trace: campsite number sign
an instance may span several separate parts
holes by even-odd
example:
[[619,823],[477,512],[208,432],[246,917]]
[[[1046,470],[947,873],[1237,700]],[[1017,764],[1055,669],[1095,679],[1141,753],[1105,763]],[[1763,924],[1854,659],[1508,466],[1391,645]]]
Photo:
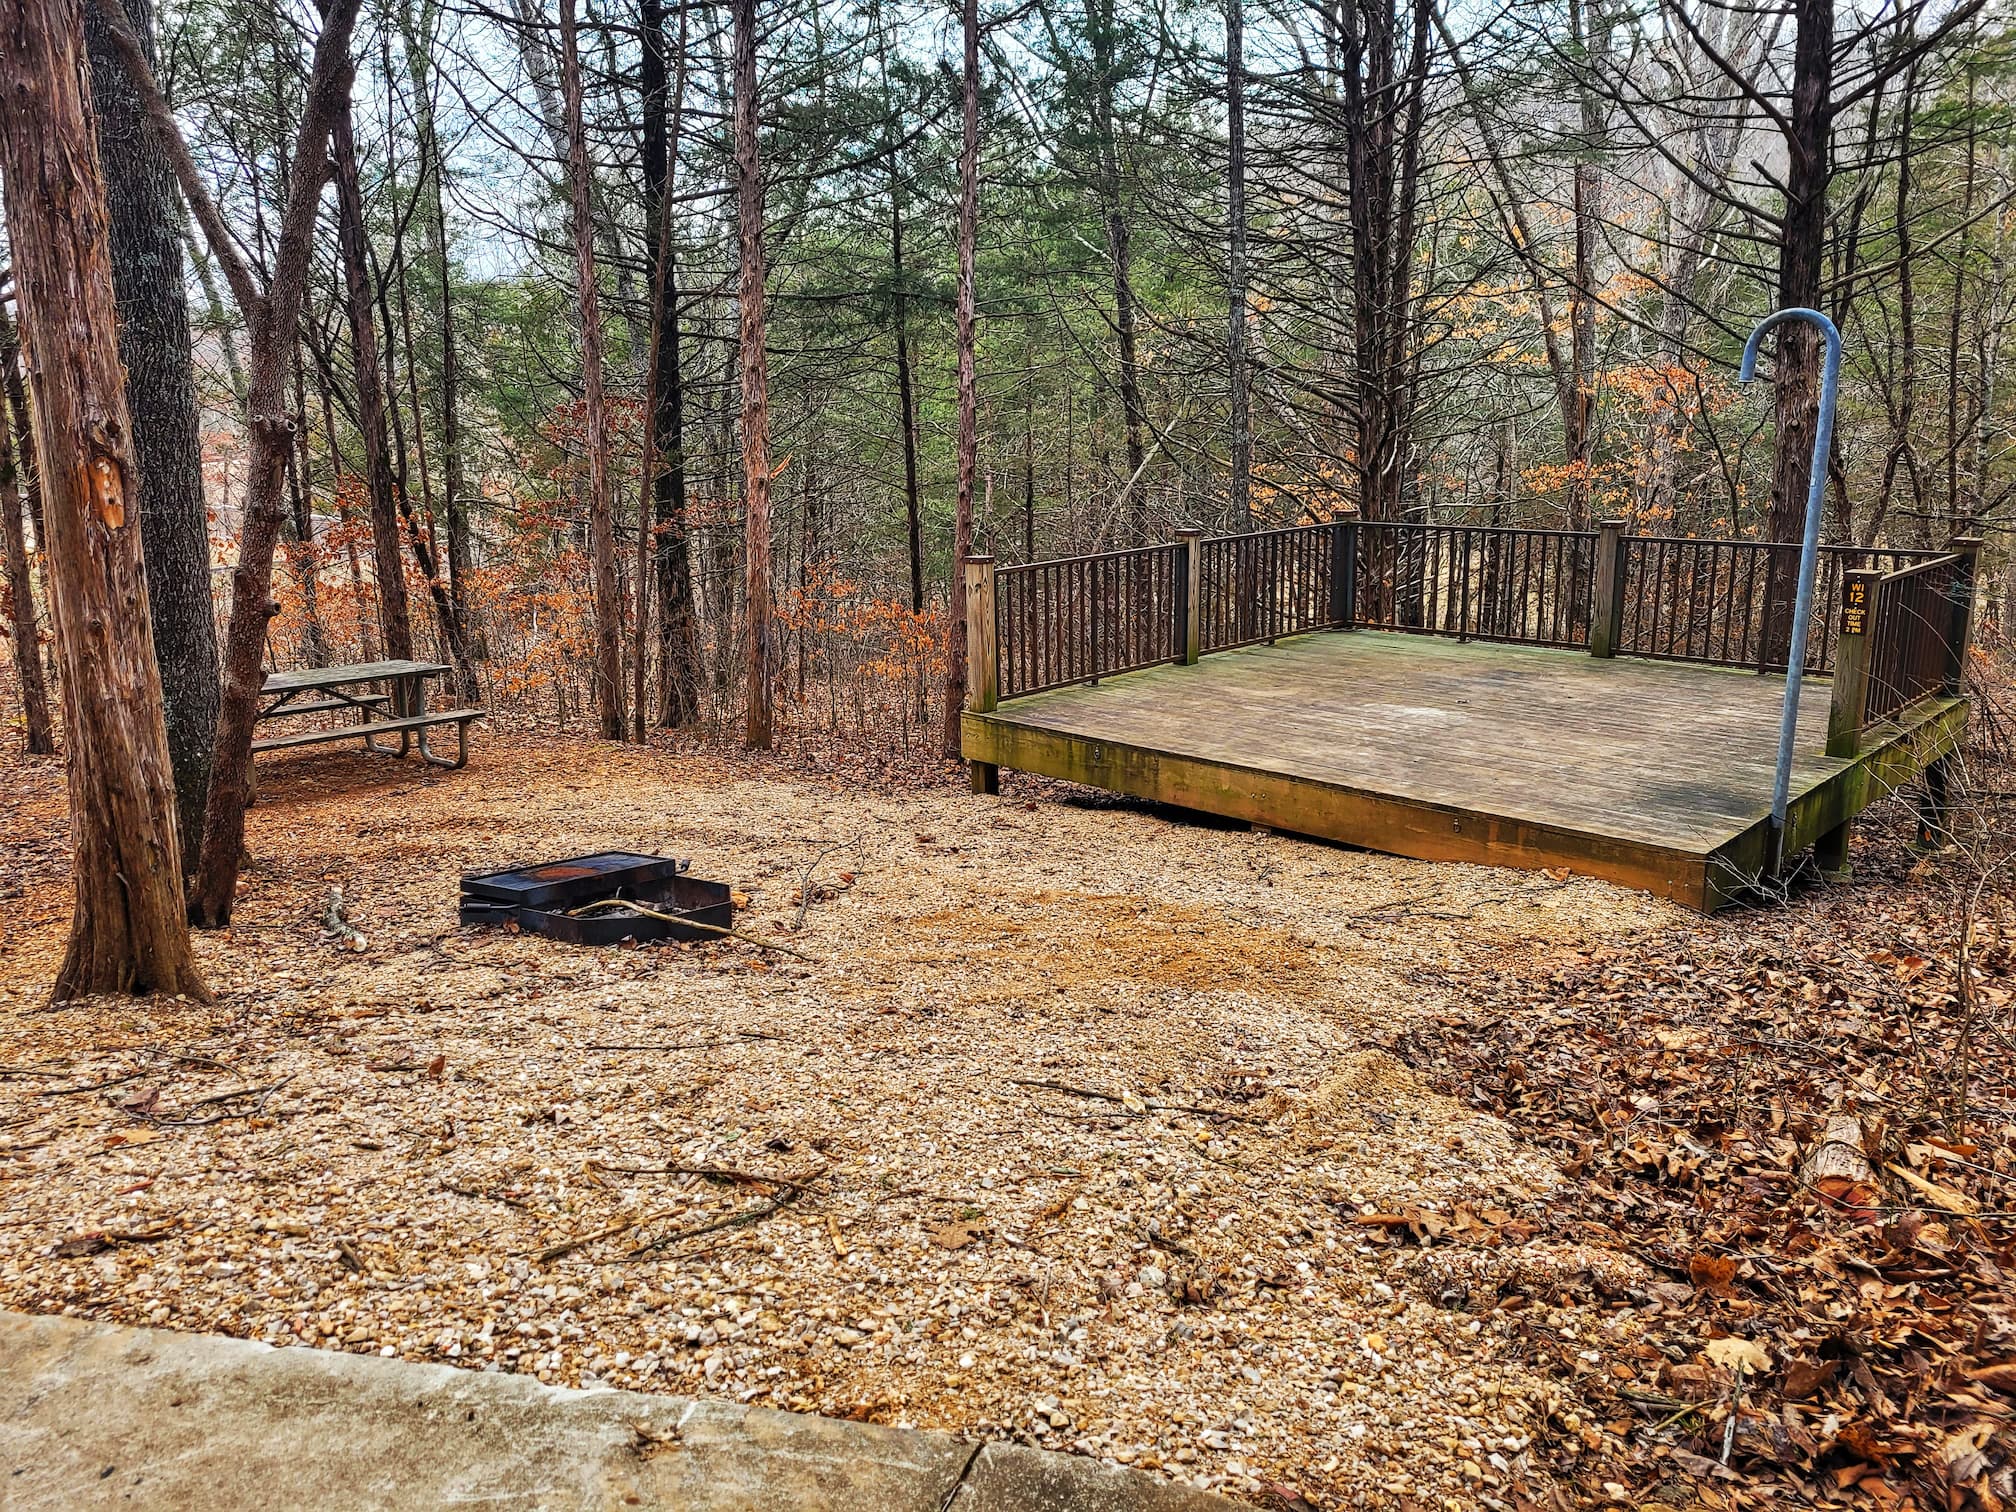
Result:
[[1843,609],[1840,633],[1847,635],[1860,635],[1865,634],[1868,608],[1866,582],[1852,576],[1843,584]]

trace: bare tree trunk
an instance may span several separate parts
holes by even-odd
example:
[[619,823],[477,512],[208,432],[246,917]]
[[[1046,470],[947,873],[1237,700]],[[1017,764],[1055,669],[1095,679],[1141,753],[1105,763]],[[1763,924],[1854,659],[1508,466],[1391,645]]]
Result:
[[961,720],[966,696],[967,662],[965,563],[972,550],[974,497],[977,468],[977,413],[975,259],[978,208],[979,106],[979,29],[977,0],[961,0],[963,51],[962,84],[962,134],[957,242],[957,484],[948,630],[943,755],[956,760],[962,755]]
[[[1825,246],[1829,145],[1832,124],[1833,0],[1797,0],[1784,227],[1780,243],[1778,307],[1819,306]],[[1804,321],[1779,326],[1774,379],[1774,404],[1777,431],[1770,522],[1771,538],[1785,542],[1800,539],[1810,480],[1812,446],[1817,420],[1820,343],[1816,329]]]
[[327,665],[330,660],[327,633],[321,618],[319,599],[321,556],[314,532],[310,429],[306,422],[305,386],[298,340],[289,352],[293,376],[295,414],[300,418],[292,470],[291,502],[293,513],[291,564],[303,599],[304,625],[302,655],[309,666]]
[[1228,145],[1228,310],[1227,338],[1230,472],[1229,501],[1232,527],[1251,530],[1253,522],[1250,496],[1251,434],[1247,339],[1249,291],[1245,124],[1245,72],[1243,62],[1243,0],[1225,0]]
[[741,381],[741,432],[745,496],[745,656],[748,682],[745,745],[766,751],[773,747],[771,542],[769,436],[765,308],[764,187],[759,147],[756,51],[756,0],[732,0],[734,35],[734,143],[738,188],[739,298],[739,346]]
[[[373,633],[374,615],[366,610],[370,597],[361,568],[355,533],[350,528],[354,517],[343,491],[344,463],[338,443],[333,400],[326,356],[315,349],[312,335],[308,335],[306,343],[317,359],[314,365],[315,384],[332,463],[331,503],[345,539],[344,551],[358,623],[361,659],[367,663],[382,659]],[[305,409],[300,409],[297,402],[297,411],[305,416]],[[300,430],[307,430],[304,417]]]
[[118,339],[109,218],[86,89],[81,15],[74,0],[5,0],[0,16],[0,169],[26,345],[33,354],[34,422],[46,470],[44,500],[57,646],[62,659],[75,904],[70,940],[52,992],[57,1002],[100,992],[169,993],[210,1000],[192,953],[185,913],[173,781],[139,525],[139,482]]
[[466,655],[458,668],[459,694],[465,704],[474,704],[479,694],[473,665],[481,645],[470,622],[469,579],[472,568],[469,510],[460,422],[461,376],[444,202],[442,158],[431,90],[430,54],[436,5],[416,16],[410,0],[405,0],[400,11],[402,39],[414,95],[427,249],[439,286],[441,341],[438,399],[443,471],[443,512],[447,527],[447,589],[453,626],[450,641],[462,645]]
[[909,341],[907,275],[903,258],[904,207],[897,157],[892,147],[890,154],[892,291],[896,371],[904,468],[904,492],[912,611],[921,615],[925,601],[922,542],[923,530],[913,373]]
[[183,218],[182,235],[187,242],[199,285],[204,294],[208,329],[215,335],[225,363],[227,378],[234,399],[241,410],[247,401],[248,385],[238,340],[220,296],[212,264],[202,242],[188,223],[186,205],[177,197],[178,214]]
[[276,608],[271,599],[272,563],[284,514],[285,474],[297,424],[286,408],[287,361],[296,338],[330,133],[347,100],[350,80],[349,41],[360,0],[330,0],[316,45],[292,157],[286,201],[266,287],[262,290],[210,196],[117,0],[96,1],[215,259],[224,267],[249,331],[246,503],[224,652],[223,688],[198,870],[191,887],[190,912],[195,923],[216,927],[229,922],[242,853],[246,787],[260,691],[265,630]]
[[[1665,224],[1659,271],[1663,294],[1658,320],[1658,359],[1666,392],[1651,405],[1634,492],[1637,510],[1642,520],[1679,524],[1680,497],[1678,475],[1682,441],[1689,427],[1689,403],[1675,378],[1687,359],[1689,330],[1700,301],[1699,284],[1709,247],[1721,215],[1724,187],[1749,118],[1750,104],[1740,91],[1723,84],[1721,109],[1709,113],[1698,102],[1713,84],[1712,65],[1703,66],[1698,45],[1675,59],[1689,90],[1680,97],[1690,103],[1672,112],[1672,137],[1689,144],[1685,169],[1670,173],[1661,211]],[[1737,67],[1748,72],[1770,42],[1760,17],[1724,15],[1717,7],[1701,8],[1703,35]]]
[[904,470],[904,491],[911,611],[921,615],[925,605],[922,504],[919,476],[917,422],[909,322],[909,286],[904,254],[905,190],[898,140],[901,133],[895,98],[888,86],[889,72],[885,19],[878,4],[874,13],[883,84],[883,103],[886,115],[883,139],[889,177],[892,320],[895,349],[895,369]]
[[[1129,508],[1135,541],[1145,540],[1147,525],[1143,471],[1146,459],[1145,418],[1139,387],[1135,301],[1131,281],[1131,228],[1125,212],[1115,110],[1116,62],[1114,54],[1117,27],[1114,0],[1097,0],[1087,8],[1095,73],[1092,104],[1099,190],[1105,226],[1115,308],[1114,322],[1119,352],[1118,384],[1124,423]],[[954,564],[954,594],[963,594],[963,564]],[[963,635],[963,618],[953,634]]]
[[622,741],[626,733],[620,640],[621,602],[618,590],[609,476],[610,442],[604,388],[604,339],[596,274],[594,204],[584,118],[575,0],[560,0],[561,40],[560,79],[567,127],[570,210],[576,259],[577,293],[582,334],[583,387],[588,457],[588,503],[595,627],[594,675],[598,718],[603,738]]
[[[1568,469],[1565,528],[1575,531],[1587,529],[1591,516],[1595,440],[1596,312],[1595,240],[1602,212],[1600,174],[1589,156],[1600,150],[1608,128],[1603,108],[1593,89],[1580,90],[1582,138],[1572,184],[1574,259],[1570,288],[1571,386],[1564,407],[1564,447]],[[1569,12],[1572,37],[1592,66],[1600,70],[1607,56],[1610,23],[1602,10],[1602,0],[1571,0]]]
[[1025,346],[1023,448],[1024,562],[1034,562],[1036,558],[1036,476],[1034,422],[1035,390],[1034,341]]
[[[518,24],[512,28],[522,61],[533,88],[534,101],[547,135],[553,161],[565,166],[571,159],[563,82],[556,77],[561,70],[546,39],[541,0],[513,0]],[[601,260],[613,270],[617,309],[626,327],[631,352],[646,350],[649,335],[637,313],[639,304],[628,260],[623,256],[618,217],[605,211],[599,184],[590,179],[591,219]]]
[[51,755],[56,749],[39,643],[34,592],[26,546],[10,416],[3,396],[0,392],[0,532],[4,532],[7,584],[11,608],[12,646],[23,708],[26,752],[31,755]]
[[[47,564],[47,533],[44,521],[39,469],[32,426],[22,373],[20,345],[13,318],[4,302],[0,302],[0,387],[4,387],[18,465],[18,473],[26,503],[26,517],[35,541],[34,553],[39,562],[31,560],[45,604],[50,598],[49,570]],[[44,648],[43,679],[44,687],[61,682],[53,640]]]
[[1420,142],[1426,80],[1430,6],[1427,0],[1413,0],[1412,36],[1406,75],[1399,73],[1396,0],[1342,0],[1338,13],[1340,67],[1344,79],[1342,110],[1349,186],[1351,259],[1355,300],[1353,398],[1356,415],[1356,457],[1362,514],[1372,520],[1399,518],[1407,508],[1414,417],[1410,321],[1414,267],[1414,233]]
[[413,640],[387,422],[385,384],[371,307],[372,296],[365,241],[366,229],[349,108],[345,105],[332,130],[331,153],[338,211],[340,249],[356,392],[358,425],[364,449],[381,625],[387,656],[398,661],[413,658]]
[[1945,507],[1949,537],[1972,533],[1972,500],[1963,508],[1961,465],[1963,446],[1960,399],[1962,387],[1961,338],[1966,302],[1964,298],[1970,267],[1979,152],[1978,80],[1971,66],[1967,76],[1966,142],[1961,201],[1957,209],[1962,229],[1953,258],[1946,347],[1947,387],[1945,410]]
[[660,690],[657,722],[663,727],[684,727],[698,720],[700,671],[688,506],[689,477],[678,262],[673,206],[687,76],[688,11],[680,0],[676,84],[668,90],[668,52],[662,0],[646,0],[643,13],[643,156],[647,191],[654,202],[652,260],[655,273],[653,295],[655,328],[649,409],[658,466],[649,472],[650,513],[653,520]]
[[[161,677],[185,874],[193,866],[200,835],[220,690],[201,441],[181,245],[181,205],[172,170],[145,124],[140,102],[103,28],[88,12],[85,21],[99,157],[105,178],[112,244],[112,269],[138,473],[138,506],[148,583],[155,654]],[[125,0],[126,15],[150,61],[155,44],[151,0]]]

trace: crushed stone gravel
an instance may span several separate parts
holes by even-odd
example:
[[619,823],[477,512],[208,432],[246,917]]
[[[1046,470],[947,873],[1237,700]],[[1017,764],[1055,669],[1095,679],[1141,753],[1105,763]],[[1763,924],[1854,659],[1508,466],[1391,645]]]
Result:
[[[1558,1380],[1524,1362],[1520,1312],[1457,1303],[1520,1273],[1544,1276],[1571,1331],[1578,1280],[1619,1257],[1535,1238],[1511,1248],[1487,1241],[1562,1177],[1497,1120],[1432,1093],[1386,1046],[1441,1005],[1428,981],[1494,951],[1567,947],[1674,923],[1669,906],[1588,880],[1390,859],[1009,778],[998,801],[933,783],[899,791],[720,758],[499,733],[461,773],[413,772],[338,751],[266,763],[236,922],[198,944],[217,1004],[103,999],[52,1011],[44,1001],[69,920],[60,766],[15,760],[0,809],[11,837],[0,872],[0,1306],[531,1374],[546,1382],[689,1392],[1061,1448],[1277,1505],[1505,1505],[1536,1480],[1535,1437],[1577,1431]],[[597,950],[455,924],[457,874],[607,848],[676,854],[743,895],[739,926],[802,957],[732,943]],[[1488,1236],[1466,1250],[1381,1244],[1380,1221],[1409,1208]],[[344,949],[321,925],[329,888],[340,885],[364,948]]]

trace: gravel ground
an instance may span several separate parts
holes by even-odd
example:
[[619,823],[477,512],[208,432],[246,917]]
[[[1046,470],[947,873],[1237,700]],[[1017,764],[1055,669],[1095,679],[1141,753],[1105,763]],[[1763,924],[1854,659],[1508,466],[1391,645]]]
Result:
[[[102,1000],[51,1012],[43,1004],[68,921],[60,767],[16,764],[0,804],[0,1305],[534,1374],[546,1382],[685,1391],[1076,1450],[1276,1505],[1506,1505],[1546,1488],[1535,1443],[1589,1432],[1517,1342],[1534,1312],[1490,1305],[1512,1274],[1599,1369],[1603,1313],[1576,1310],[1592,1271],[1628,1287],[1621,1258],[1536,1236],[1518,1215],[1561,1175],[1496,1122],[1427,1091],[1390,1047],[1444,1007],[1417,979],[1510,949],[1547,953],[1675,922],[1668,906],[1586,880],[1397,860],[1105,802],[1009,775],[1000,801],[945,786],[877,792],[813,771],[493,734],[462,773],[415,772],[326,751],[265,765],[237,924],[198,945],[217,1005]],[[733,944],[594,950],[455,926],[456,874],[612,847],[681,855],[746,896],[742,927],[799,955]],[[329,887],[340,884],[366,946],[346,951],[320,927]],[[1455,1243],[1423,1250],[1384,1243],[1404,1216]],[[817,860],[801,932],[800,883]]]

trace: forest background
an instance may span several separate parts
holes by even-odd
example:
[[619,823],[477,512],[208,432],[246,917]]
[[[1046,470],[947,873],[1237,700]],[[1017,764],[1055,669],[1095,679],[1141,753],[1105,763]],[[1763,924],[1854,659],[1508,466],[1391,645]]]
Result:
[[[284,386],[294,421],[269,665],[367,660],[412,647],[458,666],[464,695],[565,725],[593,724],[613,642],[626,706],[604,730],[736,725],[748,706],[750,583],[768,583],[765,649],[781,736],[933,749],[941,740],[959,489],[959,235],[965,81],[974,84],[972,540],[1008,562],[1335,515],[1576,528],[1610,516],[1658,534],[1790,538],[1805,488],[1796,428],[1812,395],[1739,391],[1732,370],[1753,319],[1785,302],[1819,306],[1847,333],[1848,360],[1827,494],[1829,539],[1914,547],[1984,533],[1993,571],[2015,479],[2001,350],[2012,320],[2009,25],[2001,6],[1760,7],[1524,0],[1502,5],[1046,0],[961,14],[893,1],[749,5],[772,563],[748,560],[740,189],[732,8],[677,0],[581,10],[371,0],[353,25],[349,120],[334,134]],[[127,4],[223,225],[262,284],[275,264],[319,19],[309,8],[204,0],[149,11]],[[160,160],[98,11],[91,47],[118,268],[149,266],[188,303],[197,407],[210,605],[221,616],[244,513],[249,330],[230,283]],[[208,647],[186,647],[148,541],[172,748]],[[32,468],[10,514],[9,613],[37,628],[39,510]],[[181,245],[119,246],[119,196],[150,186],[184,229]],[[586,350],[580,268],[587,266],[607,334]],[[7,354],[18,448],[28,434],[18,364]],[[971,19],[976,68],[962,70],[962,19]]]

